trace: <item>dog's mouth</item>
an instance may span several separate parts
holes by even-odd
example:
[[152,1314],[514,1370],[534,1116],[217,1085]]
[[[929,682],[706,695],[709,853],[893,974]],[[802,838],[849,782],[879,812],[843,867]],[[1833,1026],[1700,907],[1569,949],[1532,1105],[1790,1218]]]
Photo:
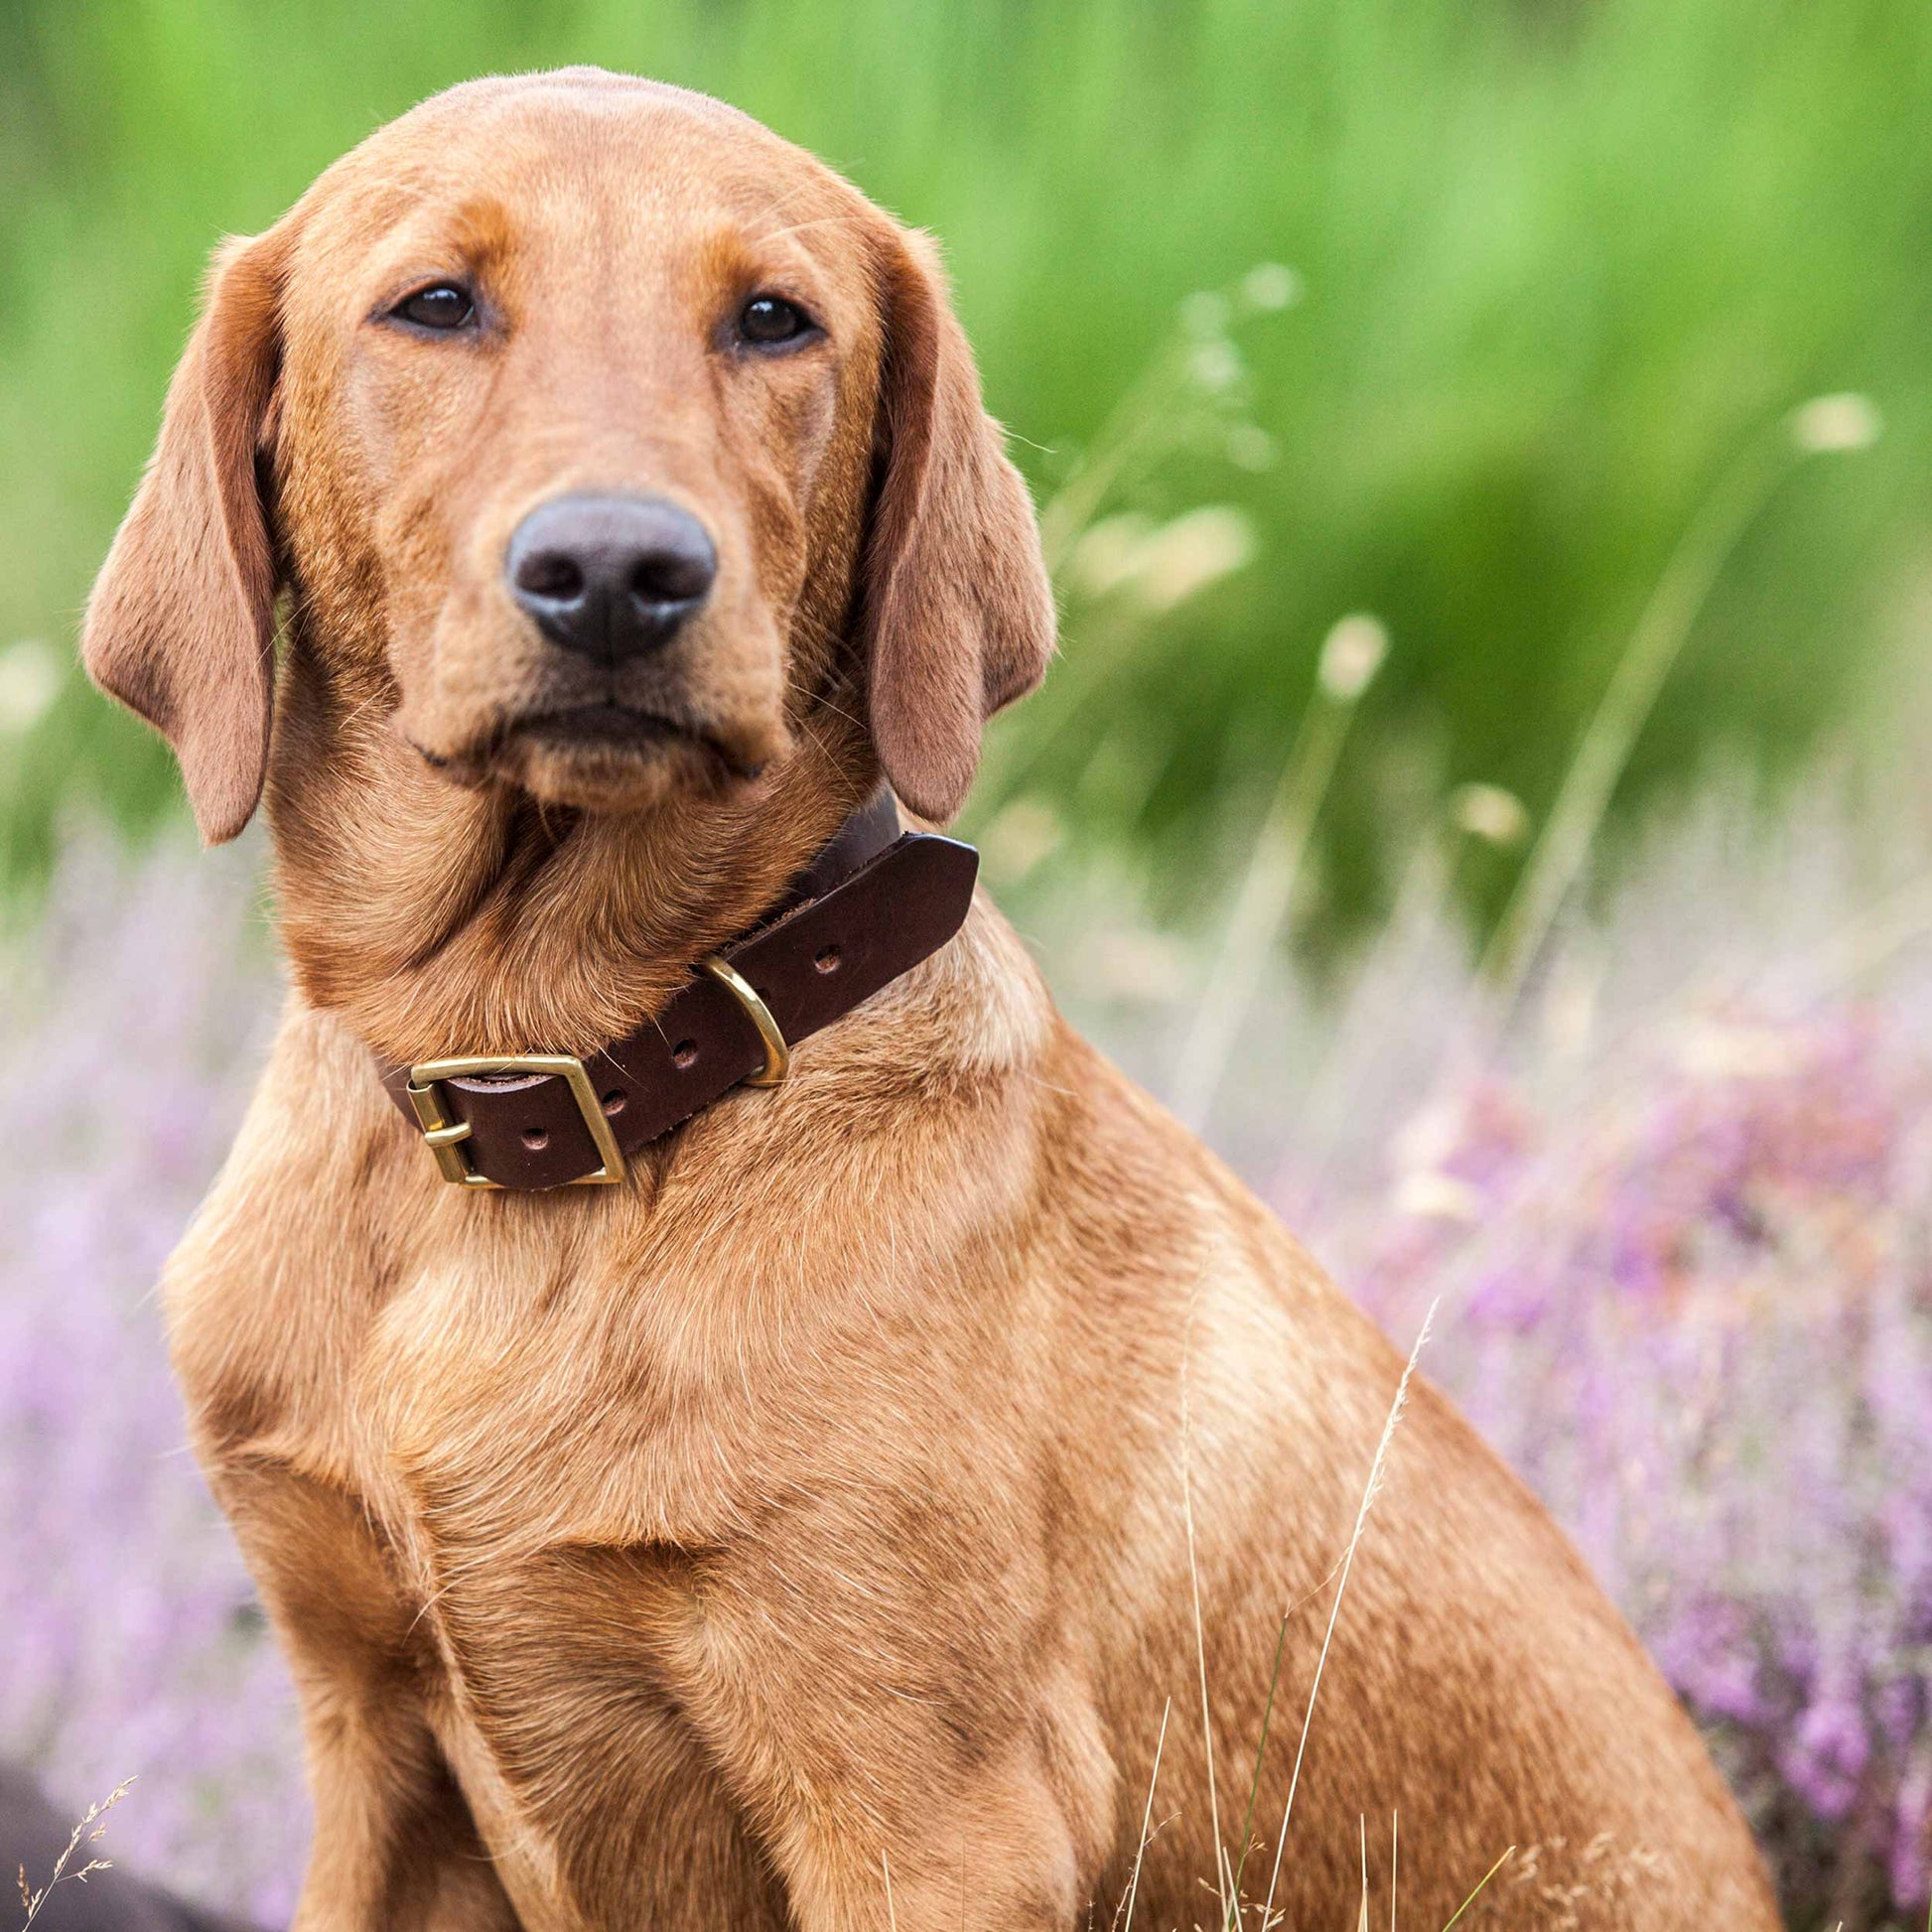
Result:
[[551,803],[590,809],[630,809],[652,802],[671,786],[692,786],[714,791],[758,777],[761,764],[729,735],[692,719],[608,699],[531,712],[507,718],[470,757],[451,761],[442,767],[461,782],[508,783]]
[[520,739],[563,751],[574,747],[614,749],[647,754],[676,740],[724,755],[723,747],[711,736],[681,721],[615,702],[599,702],[534,714],[512,720],[504,733],[505,740]]

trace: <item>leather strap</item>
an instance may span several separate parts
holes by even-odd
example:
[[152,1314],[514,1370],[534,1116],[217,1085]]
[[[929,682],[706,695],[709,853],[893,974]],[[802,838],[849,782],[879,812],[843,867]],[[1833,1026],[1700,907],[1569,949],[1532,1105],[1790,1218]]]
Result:
[[[896,802],[883,786],[796,878],[777,911],[721,956],[755,990],[790,1045],[827,1027],[944,945],[960,929],[970,903],[979,860],[974,848],[933,834],[899,833]],[[626,1156],[666,1133],[766,1066],[766,1047],[746,1005],[720,981],[695,973],[659,1014],[582,1062],[618,1146]],[[543,1189],[596,1175],[602,1160],[569,1079],[553,1073],[447,1077],[434,1084],[441,1115],[470,1129],[460,1144],[468,1171],[507,1189]],[[413,1129],[422,1131],[407,1066],[388,1066],[382,1083]]]

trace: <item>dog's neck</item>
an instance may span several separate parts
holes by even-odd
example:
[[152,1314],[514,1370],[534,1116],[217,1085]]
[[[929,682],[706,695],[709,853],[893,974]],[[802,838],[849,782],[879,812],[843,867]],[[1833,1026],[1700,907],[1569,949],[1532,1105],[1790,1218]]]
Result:
[[674,795],[634,816],[549,811],[514,791],[460,788],[430,769],[395,729],[379,690],[355,694],[327,678],[297,637],[284,663],[268,791],[282,931],[296,984],[307,1001],[340,1017],[380,1058],[407,1062],[451,1053],[589,1052],[659,1009],[702,956],[740,935],[765,913],[877,781],[877,766],[856,725],[828,713],[797,735],[795,754],[757,785],[714,796]]

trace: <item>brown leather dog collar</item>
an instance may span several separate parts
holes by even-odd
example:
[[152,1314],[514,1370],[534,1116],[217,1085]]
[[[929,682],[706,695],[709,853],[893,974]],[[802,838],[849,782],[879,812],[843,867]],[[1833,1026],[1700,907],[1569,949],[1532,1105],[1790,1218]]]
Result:
[[742,1084],[771,1086],[784,1079],[790,1046],[831,1024],[944,945],[960,929],[970,902],[979,861],[974,848],[933,834],[901,833],[893,794],[882,786],[796,879],[777,910],[748,935],[703,961],[659,1015],[585,1059],[559,1054],[460,1056],[384,1068],[383,1087],[428,1143],[446,1179],[470,1186],[531,1189],[623,1179],[626,1157]]

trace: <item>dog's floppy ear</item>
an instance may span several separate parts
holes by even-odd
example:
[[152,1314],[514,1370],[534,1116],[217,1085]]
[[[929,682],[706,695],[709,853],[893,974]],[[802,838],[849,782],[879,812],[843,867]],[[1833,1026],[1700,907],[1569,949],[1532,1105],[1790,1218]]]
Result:
[[272,701],[275,572],[271,539],[255,467],[269,419],[279,359],[279,314],[287,241],[280,229],[223,245],[210,269],[205,310],[171,382],[156,451],[91,592],[82,640],[82,656],[92,680],[166,736],[176,754],[201,835],[209,845],[232,839],[245,826],[259,800],[266,764]]
[[977,766],[983,721],[1038,683],[1053,649],[1055,615],[1030,493],[1005,454],[1002,431],[984,410],[971,350],[949,305],[936,254],[922,236],[895,231],[884,243],[880,271],[885,340],[877,436],[879,480],[864,567],[863,612],[871,734],[886,773],[900,798],[928,820],[945,821],[959,811]]

